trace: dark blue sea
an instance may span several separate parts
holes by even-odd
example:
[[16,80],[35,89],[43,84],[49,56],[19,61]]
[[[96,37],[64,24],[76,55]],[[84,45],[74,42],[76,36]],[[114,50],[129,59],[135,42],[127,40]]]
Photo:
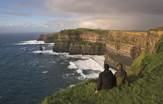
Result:
[[[1,34],[0,37],[0,104],[39,104],[43,98],[52,94],[60,89],[65,88],[69,86],[78,82],[79,82],[78,78],[74,76],[75,75],[71,76],[74,70],[68,69],[69,61],[70,59],[66,59],[63,55],[41,54],[37,53],[39,49],[40,45],[41,44],[32,44],[31,45],[29,40],[33,40],[37,39],[39,34],[34,34],[30,33],[32,34]],[[52,48],[49,44],[44,44],[46,48],[50,49]]]

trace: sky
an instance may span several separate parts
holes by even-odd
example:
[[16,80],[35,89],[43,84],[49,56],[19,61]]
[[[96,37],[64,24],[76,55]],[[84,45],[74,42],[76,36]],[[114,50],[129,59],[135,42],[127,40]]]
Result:
[[65,29],[76,28],[94,28],[99,29],[130,30],[147,30],[151,28],[163,26],[163,0],[0,0],[0,33],[4,33],[39,32],[53,32]]

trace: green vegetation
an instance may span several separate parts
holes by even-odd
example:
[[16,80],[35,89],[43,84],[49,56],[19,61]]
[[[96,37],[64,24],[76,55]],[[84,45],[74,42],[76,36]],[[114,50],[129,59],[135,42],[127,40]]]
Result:
[[60,31],[63,33],[76,34],[74,35],[83,33],[87,32],[98,33],[96,34],[102,35],[106,34],[108,31],[108,30],[94,29],[83,28],[79,28],[75,29],[72,29]]
[[48,42],[51,43],[55,41],[56,41],[57,37],[57,35],[55,34],[51,35],[48,35],[47,38]]
[[105,43],[95,42],[91,42],[83,40],[81,40],[75,43],[79,43],[81,45],[90,45],[98,47],[104,47],[105,45]]
[[[105,30],[92,29],[78,28],[80,29],[75,29],[63,30],[60,32],[51,34],[46,37],[48,42],[53,42],[55,43],[55,47],[53,49],[54,51],[65,52],[69,52],[71,54],[83,54],[100,55],[105,53],[106,46],[105,45],[104,34],[103,34]],[[97,39],[96,37],[97,35]]]
[[156,52],[158,52],[156,53],[163,52],[163,46],[162,48],[163,44],[163,36],[157,44],[156,45],[156,50],[157,48]]
[[90,34],[98,35],[99,39],[99,40],[104,38],[108,31],[108,30],[93,29],[81,28],[77,28],[79,29],[71,29],[63,30],[59,32],[50,34],[47,36],[47,40],[48,42],[52,42],[56,43],[56,41],[70,41],[72,42],[77,41],[75,42],[81,41],[81,35],[92,35]]
[[140,73],[143,68],[143,67],[142,63],[144,58],[146,57],[147,53],[143,52],[142,52],[139,57],[135,59],[131,66],[127,71],[128,75],[131,76],[135,75],[136,77],[139,73],[140,75]]
[[130,86],[125,85],[118,87],[116,87],[110,90],[103,90],[96,95],[94,94],[95,88],[95,81],[87,81],[70,88],[68,88],[62,91],[60,91],[53,95],[45,98],[42,104],[162,104],[163,100],[163,91],[162,93],[163,86],[162,81],[163,83],[163,61],[162,63],[163,55],[163,39],[161,39],[158,44],[157,46],[156,53],[152,54],[148,54],[147,52],[143,52],[133,63],[130,69],[131,73],[130,76],[134,76],[133,75],[137,76],[137,79],[131,81],[133,82],[129,85]]
[[150,31],[162,31],[163,29],[163,27],[160,27],[156,28],[150,29]]
[[78,42],[82,45],[85,45],[90,44],[92,43],[87,41],[81,40]]

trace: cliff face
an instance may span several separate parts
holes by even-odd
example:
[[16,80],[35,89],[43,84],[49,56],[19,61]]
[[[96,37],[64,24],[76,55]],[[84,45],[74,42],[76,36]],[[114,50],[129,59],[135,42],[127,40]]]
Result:
[[119,62],[125,65],[126,66],[130,66],[133,60],[139,56],[141,52],[145,50],[150,52],[151,53],[155,52],[156,43],[160,40],[161,36],[163,36],[163,30],[159,28],[160,29],[152,29],[148,31],[144,32],[145,31],[133,31],[105,30],[100,30],[84,29],[64,30],[60,32],[47,35],[41,36],[39,40],[45,40],[45,42],[54,42],[55,44],[53,50],[57,52],[68,52],[71,54],[83,54],[100,55],[104,55],[104,53],[106,58],[104,62],[109,64],[114,65]]
[[145,50],[146,44],[146,42],[147,32],[128,31],[109,31],[106,40],[106,47],[107,51],[106,54],[106,58],[105,62],[110,64],[114,65],[119,62],[127,66],[129,66],[136,57],[138,57],[142,50]]
[[70,54],[82,54],[97,55],[104,55],[105,53],[105,47],[106,49],[105,44],[101,43],[96,43],[98,42],[92,43],[87,42],[83,44],[84,43],[78,42],[74,42],[76,43],[71,43],[69,46],[69,50]]
[[114,65],[119,62],[125,65],[126,67],[131,65],[132,61],[139,56],[142,51],[147,51],[151,53],[154,53],[156,50],[157,43],[163,35],[163,30],[157,29],[152,29],[146,32],[141,32],[123,31],[110,31],[107,36],[106,43],[106,47],[107,51],[106,54],[106,58],[105,62],[110,64]]
[[[99,55],[104,55],[105,53],[106,46],[105,43],[105,39],[104,35],[102,36],[99,31],[97,29],[96,31],[87,29],[78,29],[74,30],[64,30],[56,34],[54,34],[54,39],[55,46],[53,47],[53,51],[60,52],[69,52],[71,54],[82,54]],[[103,33],[105,33],[104,30]]]
[[144,50],[146,46],[146,40],[147,32],[136,32],[120,31],[110,31],[108,34],[106,41],[107,48],[109,51],[109,49],[117,51],[119,53],[121,53],[125,55],[130,57],[131,56],[132,58],[131,52],[132,54],[131,50],[136,46],[136,47],[140,47],[141,50]]
[[156,50],[156,44],[160,39],[163,35],[163,30],[160,30],[156,29],[158,30],[151,29],[153,30],[149,30],[148,33],[147,39],[147,43],[146,46],[147,44],[147,49],[150,53],[154,53]]

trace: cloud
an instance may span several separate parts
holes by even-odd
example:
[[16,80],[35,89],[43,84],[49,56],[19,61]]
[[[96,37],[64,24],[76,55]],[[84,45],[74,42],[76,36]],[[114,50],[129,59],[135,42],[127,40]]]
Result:
[[57,31],[65,29],[74,28],[80,27],[79,26],[78,22],[79,24],[79,20],[74,18],[65,18],[67,19],[63,18],[59,18],[57,19],[51,20],[46,22],[45,25],[46,25],[52,30],[53,29],[54,30],[55,29]]
[[80,13],[99,13],[105,14],[106,13],[114,13],[112,14],[118,13],[122,14],[127,13],[135,14],[133,13],[153,14],[163,14],[162,3],[163,5],[163,0],[68,0],[70,1],[62,0],[47,0],[46,5],[51,9],[56,9],[65,11],[69,12]]
[[64,13],[69,13],[72,15],[77,15],[78,21],[76,21],[79,27],[99,28],[110,29],[147,29],[151,28],[155,26],[160,26],[163,20],[163,10],[162,3],[163,5],[163,0],[67,0],[69,1],[63,0],[46,0],[46,5],[49,11],[60,11]]

